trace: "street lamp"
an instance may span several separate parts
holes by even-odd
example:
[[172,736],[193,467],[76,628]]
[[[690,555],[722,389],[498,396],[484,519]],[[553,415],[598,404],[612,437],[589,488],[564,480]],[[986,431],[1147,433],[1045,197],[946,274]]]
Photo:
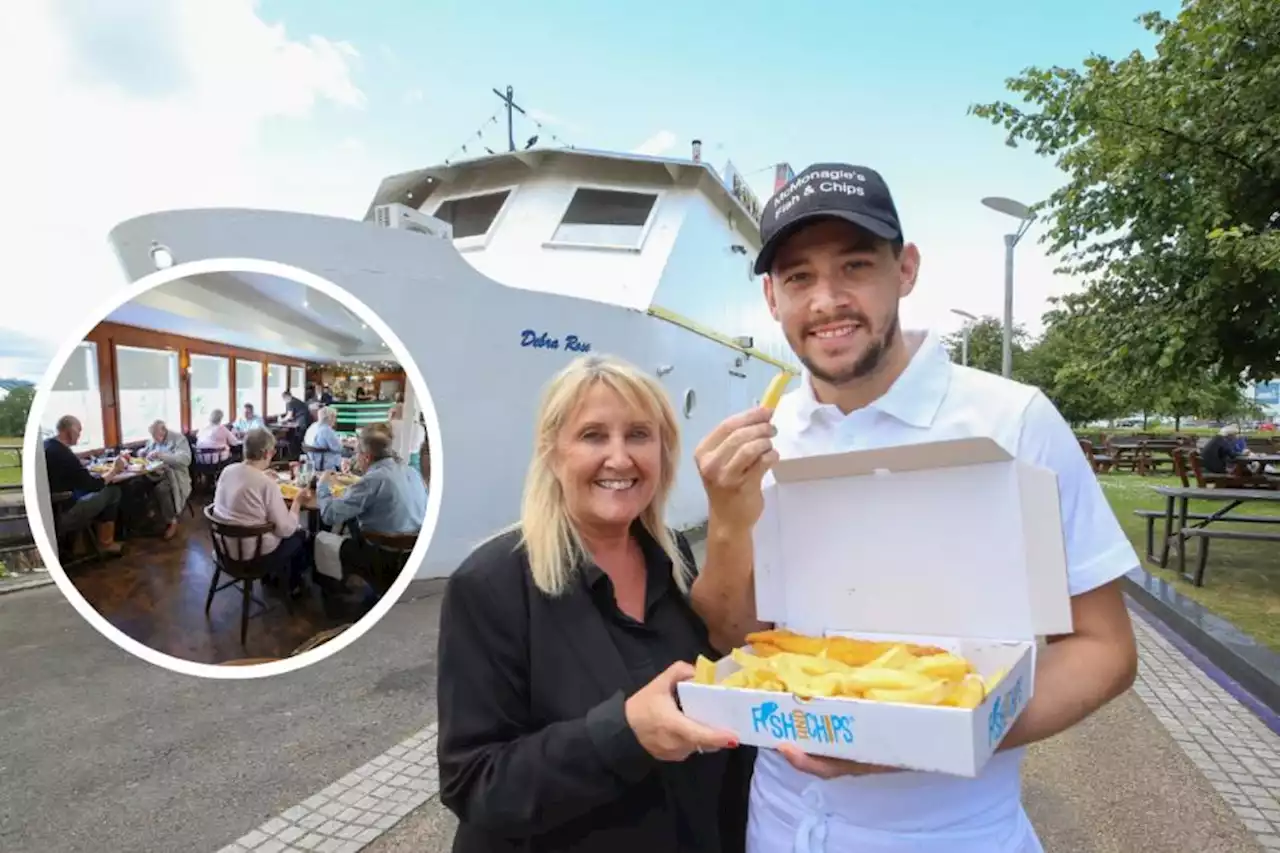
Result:
[[1005,281],[1002,358],[1002,375],[1007,378],[1011,377],[1012,367],[1013,297],[1013,267],[1014,249],[1029,228],[1034,217],[1028,206],[1012,199],[1001,197],[988,197],[981,200],[983,205],[993,210],[1020,220],[1019,227],[1015,233],[1005,235]]
[[951,312],[965,319],[962,329],[962,366],[968,366],[969,343],[971,325],[976,322],[978,318],[969,312],[959,309],[952,308]]

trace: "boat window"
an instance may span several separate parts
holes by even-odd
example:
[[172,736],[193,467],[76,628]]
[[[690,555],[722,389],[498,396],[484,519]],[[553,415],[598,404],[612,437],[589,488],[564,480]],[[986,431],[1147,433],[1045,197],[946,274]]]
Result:
[[553,236],[553,242],[585,245],[639,248],[649,219],[657,200],[657,194],[584,188],[580,188],[576,192]]
[[510,193],[510,189],[496,192],[446,200],[431,214],[435,217],[453,225],[453,239],[481,236],[487,233]]

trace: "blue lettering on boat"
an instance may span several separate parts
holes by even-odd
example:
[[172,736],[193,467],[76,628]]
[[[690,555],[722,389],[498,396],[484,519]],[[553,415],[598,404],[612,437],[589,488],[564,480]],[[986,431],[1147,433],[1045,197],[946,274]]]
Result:
[[[557,350],[561,349],[560,339],[551,337],[548,332],[539,332],[533,329],[526,329],[521,332],[521,346],[538,349],[546,349]],[[564,349],[569,352],[580,353],[587,353],[591,351],[591,344],[583,340],[576,335],[566,335],[564,342]]]

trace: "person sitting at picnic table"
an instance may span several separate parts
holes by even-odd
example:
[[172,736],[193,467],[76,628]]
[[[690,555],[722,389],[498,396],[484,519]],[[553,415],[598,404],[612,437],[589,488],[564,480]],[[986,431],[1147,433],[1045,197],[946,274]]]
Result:
[[252,429],[265,427],[265,423],[262,418],[256,415],[254,406],[250,403],[244,403],[242,415],[233,425],[234,431],[243,437]]
[[[304,578],[308,563],[306,531],[299,524],[300,511],[306,497],[304,492],[287,507],[276,477],[269,471],[276,447],[275,435],[265,428],[255,428],[246,435],[243,445],[243,461],[231,464],[222,473],[215,488],[213,515],[221,522],[243,526],[274,525],[273,531],[262,536],[261,555],[269,558],[269,573],[279,576],[287,572],[289,596],[296,598],[302,594]],[[256,547],[252,540],[224,540],[224,545],[232,559],[252,556]],[[243,556],[240,547],[250,550]]]
[[1221,428],[1218,435],[1211,438],[1205,445],[1200,453],[1202,463],[1205,471],[1214,474],[1227,474],[1231,472],[1239,458],[1244,454],[1237,448],[1236,439],[1240,429],[1234,425],[1228,425]]
[[318,481],[316,500],[321,522],[333,528],[341,524],[354,529],[354,535],[343,540],[338,552],[343,574],[373,570],[376,548],[359,537],[360,530],[395,535],[411,534],[419,531],[426,515],[427,488],[420,474],[399,459],[392,449],[392,434],[385,425],[371,425],[361,431],[356,463],[363,474],[360,480],[349,486],[341,497],[334,497],[331,490],[335,475],[331,470],[322,473]]
[[168,430],[164,420],[156,420],[149,429],[150,439],[141,451],[143,458],[150,462],[162,462],[164,466],[148,475],[155,483],[155,498],[164,526],[163,538],[168,541],[177,533],[178,521],[191,493],[192,487],[190,468],[192,457],[190,443],[184,435]]
[[343,448],[341,440],[334,427],[337,420],[337,410],[325,406],[319,410],[317,420],[307,428],[303,441],[305,447],[314,448],[316,452],[308,454],[310,460],[316,471],[330,471],[339,469],[343,456]]
[[200,453],[202,462],[221,462],[231,457],[232,446],[238,446],[242,441],[222,422],[224,416],[221,409],[214,409],[209,416],[209,422],[197,432],[197,449]]
[[58,520],[60,526],[68,532],[82,529],[87,525],[95,525],[99,546],[106,553],[116,557],[124,552],[121,544],[115,541],[115,524],[121,499],[120,488],[111,484],[125,469],[124,457],[117,457],[108,471],[100,477],[91,474],[72,449],[79,443],[82,427],[80,421],[72,415],[63,415],[56,423],[56,434],[44,442],[46,472],[51,494],[70,493],[75,502]]

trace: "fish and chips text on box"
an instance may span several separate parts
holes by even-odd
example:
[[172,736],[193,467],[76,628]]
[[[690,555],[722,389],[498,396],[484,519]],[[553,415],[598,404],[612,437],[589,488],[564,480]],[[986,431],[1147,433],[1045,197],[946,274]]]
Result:
[[779,629],[750,635],[747,646],[716,662],[700,659],[694,680],[677,685],[684,714],[699,722],[735,732],[743,743],[763,747],[792,744],[805,752],[906,769],[976,777],[1032,697],[1037,636],[1071,633],[1072,624],[1056,475],[1016,459],[990,438],[969,438],[785,460],[773,466],[774,482],[765,487],[765,510],[753,534],[757,615]]

